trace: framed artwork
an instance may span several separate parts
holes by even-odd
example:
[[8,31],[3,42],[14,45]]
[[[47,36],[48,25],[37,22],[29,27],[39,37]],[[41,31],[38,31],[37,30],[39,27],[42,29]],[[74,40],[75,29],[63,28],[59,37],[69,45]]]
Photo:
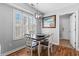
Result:
[[56,15],[54,15],[52,16],[44,17],[42,20],[42,27],[45,28],[56,28]]

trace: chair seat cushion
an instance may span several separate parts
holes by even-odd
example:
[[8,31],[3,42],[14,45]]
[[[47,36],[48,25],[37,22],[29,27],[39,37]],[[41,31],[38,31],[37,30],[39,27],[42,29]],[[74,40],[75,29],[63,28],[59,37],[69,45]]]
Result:
[[46,42],[41,42],[42,45],[44,45],[48,46],[48,41],[44,41]]
[[[38,47],[37,46],[39,45],[37,44],[35,45],[33,45],[32,48]],[[32,47],[30,45],[26,46],[28,45],[25,46],[30,48]]]

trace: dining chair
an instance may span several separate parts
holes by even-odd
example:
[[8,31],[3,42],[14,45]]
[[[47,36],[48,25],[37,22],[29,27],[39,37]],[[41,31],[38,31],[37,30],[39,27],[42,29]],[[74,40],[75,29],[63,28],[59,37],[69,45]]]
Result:
[[37,48],[38,44],[37,45],[37,41],[32,38],[31,34],[25,34],[24,36],[26,47],[27,49],[28,47],[31,51],[31,57],[32,55],[32,50],[36,48]]
[[50,48],[52,53],[52,46],[53,34],[50,34],[48,38],[44,41],[40,43],[43,47],[47,47],[48,49],[48,56],[50,56]]

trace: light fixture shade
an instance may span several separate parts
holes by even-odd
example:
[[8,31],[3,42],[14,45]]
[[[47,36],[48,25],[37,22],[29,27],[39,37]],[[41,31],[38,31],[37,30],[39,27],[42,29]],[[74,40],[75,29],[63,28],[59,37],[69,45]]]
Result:
[[35,18],[37,19],[41,19],[42,17],[42,15],[35,14]]

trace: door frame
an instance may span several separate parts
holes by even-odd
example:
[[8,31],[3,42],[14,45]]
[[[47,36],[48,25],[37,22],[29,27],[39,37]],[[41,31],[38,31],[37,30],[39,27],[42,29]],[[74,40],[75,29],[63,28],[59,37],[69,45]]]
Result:
[[[60,16],[67,14],[71,14],[75,13],[76,17],[76,22],[75,20],[76,24],[75,22],[76,25],[75,34],[75,43],[76,41],[75,46],[75,50],[79,50],[78,47],[78,24],[77,26],[78,22],[78,11],[70,11],[72,12],[63,13],[59,14],[59,26],[60,24]],[[60,31],[59,33],[59,43],[60,41]],[[60,26],[58,27],[60,28]],[[59,29],[59,30],[60,30],[61,29]]]

